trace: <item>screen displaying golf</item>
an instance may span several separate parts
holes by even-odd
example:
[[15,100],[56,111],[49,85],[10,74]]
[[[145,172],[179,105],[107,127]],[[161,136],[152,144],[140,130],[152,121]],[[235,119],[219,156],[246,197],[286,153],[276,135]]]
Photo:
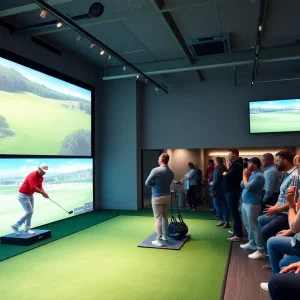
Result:
[[250,133],[260,133],[283,132],[289,132],[300,131],[300,99],[288,99],[284,100],[257,101],[249,102],[250,122]]
[[[0,236],[11,233],[14,231],[22,233],[25,230],[34,230],[35,227],[88,212],[93,211],[93,160],[89,158],[77,159],[53,158],[41,159],[5,158],[0,160],[1,167],[0,172]],[[36,192],[35,187],[39,190],[45,193]]]
[[92,95],[90,91],[11,61],[0,57],[0,154],[14,155],[47,155],[70,156],[91,156],[91,101]]

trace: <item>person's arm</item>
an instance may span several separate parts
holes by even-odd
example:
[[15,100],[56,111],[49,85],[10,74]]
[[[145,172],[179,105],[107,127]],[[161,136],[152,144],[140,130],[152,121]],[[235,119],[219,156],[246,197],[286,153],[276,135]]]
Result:
[[28,181],[30,188],[34,190],[37,193],[39,193],[43,195],[43,197],[48,198],[49,198],[48,194],[45,192],[43,188],[41,183],[37,185],[36,181],[34,177],[35,176],[30,176],[28,179]]
[[[243,180],[242,180],[244,188],[245,188],[249,185],[249,181],[248,181],[250,174],[249,170],[248,169],[244,169],[243,172]],[[253,180],[252,181],[253,183]]]
[[43,188],[39,189],[38,187],[35,187],[36,191],[37,192],[41,194],[43,194],[41,195],[45,198],[49,198],[48,194],[45,192]]
[[[245,189],[251,191],[255,190],[263,183],[258,176],[256,176],[252,177],[251,181],[248,181],[248,180],[244,174],[243,178],[243,182],[245,186]],[[247,170],[246,168],[245,170]]]
[[153,187],[154,185],[154,181],[156,173],[157,172],[153,169],[150,173],[148,177],[145,182],[145,185],[149,187]]
[[265,192],[265,194],[263,200],[264,202],[268,199],[272,197],[273,193],[274,193],[275,187],[278,183],[279,179],[279,175],[277,170],[273,170],[271,171],[266,173],[265,180],[266,187]]
[[295,186],[290,186],[292,187],[289,187],[286,193],[286,197],[289,207],[288,215],[288,219],[289,225],[291,229],[294,233],[296,233],[300,232],[300,213],[296,211],[297,207],[297,205],[295,199],[296,193]]
[[235,166],[235,164],[232,164],[224,176],[226,178],[230,178],[234,173],[237,169]]

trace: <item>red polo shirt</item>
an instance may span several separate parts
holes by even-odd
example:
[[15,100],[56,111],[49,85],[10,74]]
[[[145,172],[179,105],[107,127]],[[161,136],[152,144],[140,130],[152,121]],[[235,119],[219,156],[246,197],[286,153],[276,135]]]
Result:
[[39,188],[40,190],[42,187],[42,183],[44,179],[38,172],[39,171],[34,171],[27,176],[19,190],[19,192],[31,196],[35,193],[35,187]]

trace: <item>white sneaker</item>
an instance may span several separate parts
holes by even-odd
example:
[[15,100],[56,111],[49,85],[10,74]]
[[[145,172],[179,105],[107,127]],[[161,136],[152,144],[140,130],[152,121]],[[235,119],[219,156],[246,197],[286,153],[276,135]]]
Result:
[[249,258],[252,259],[258,259],[265,258],[265,253],[262,253],[258,251],[257,251],[253,253],[248,255]]
[[28,235],[35,234],[35,232],[29,229],[30,230],[24,230],[24,234],[30,234]]
[[250,250],[255,250],[253,251],[257,250],[257,247],[253,246],[252,246],[248,243],[244,244],[242,244],[241,243],[240,248]]
[[167,241],[169,240],[167,235],[163,235],[162,238],[162,240]]
[[159,240],[154,240],[156,241],[152,241],[152,244],[156,246],[161,247],[162,246],[162,242]]
[[260,286],[262,289],[268,292],[269,291],[268,284],[269,283],[261,283]]
[[16,235],[20,235],[20,232],[18,231],[18,227],[14,226],[16,225],[11,225],[11,227]]

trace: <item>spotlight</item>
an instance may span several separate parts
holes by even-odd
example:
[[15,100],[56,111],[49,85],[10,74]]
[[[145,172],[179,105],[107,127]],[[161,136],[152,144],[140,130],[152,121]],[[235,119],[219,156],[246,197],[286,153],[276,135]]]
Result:
[[63,25],[63,23],[59,21],[58,21],[56,25],[58,27],[56,28],[61,28]]
[[105,51],[102,49],[101,48],[100,54],[101,56],[105,54]]
[[78,43],[79,42],[82,40],[82,36],[80,35],[78,35],[76,39],[77,39]]
[[260,24],[259,29],[259,31],[262,31],[262,26]]
[[159,88],[155,87],[155,91],[158,91],[158,89]]
[[140,76],[140,74],[139,74],[136,76],[137,80]]
[[108,60],[112,59],[111,58],[111,55],[109,53]]
[[42,9],[40,12],[40,16],[41,18],[45,18],[47,15],[47,11]]
[[126,69],[126,66],[124,64],[123,71],[127,70]]
[[146,84],[148,81],[147,77],[145,80]]
[[252,87],[254,84],[253,80],[251,83]]
[[96,46],[93,42],[90,46],[90,49],[94,48]]

